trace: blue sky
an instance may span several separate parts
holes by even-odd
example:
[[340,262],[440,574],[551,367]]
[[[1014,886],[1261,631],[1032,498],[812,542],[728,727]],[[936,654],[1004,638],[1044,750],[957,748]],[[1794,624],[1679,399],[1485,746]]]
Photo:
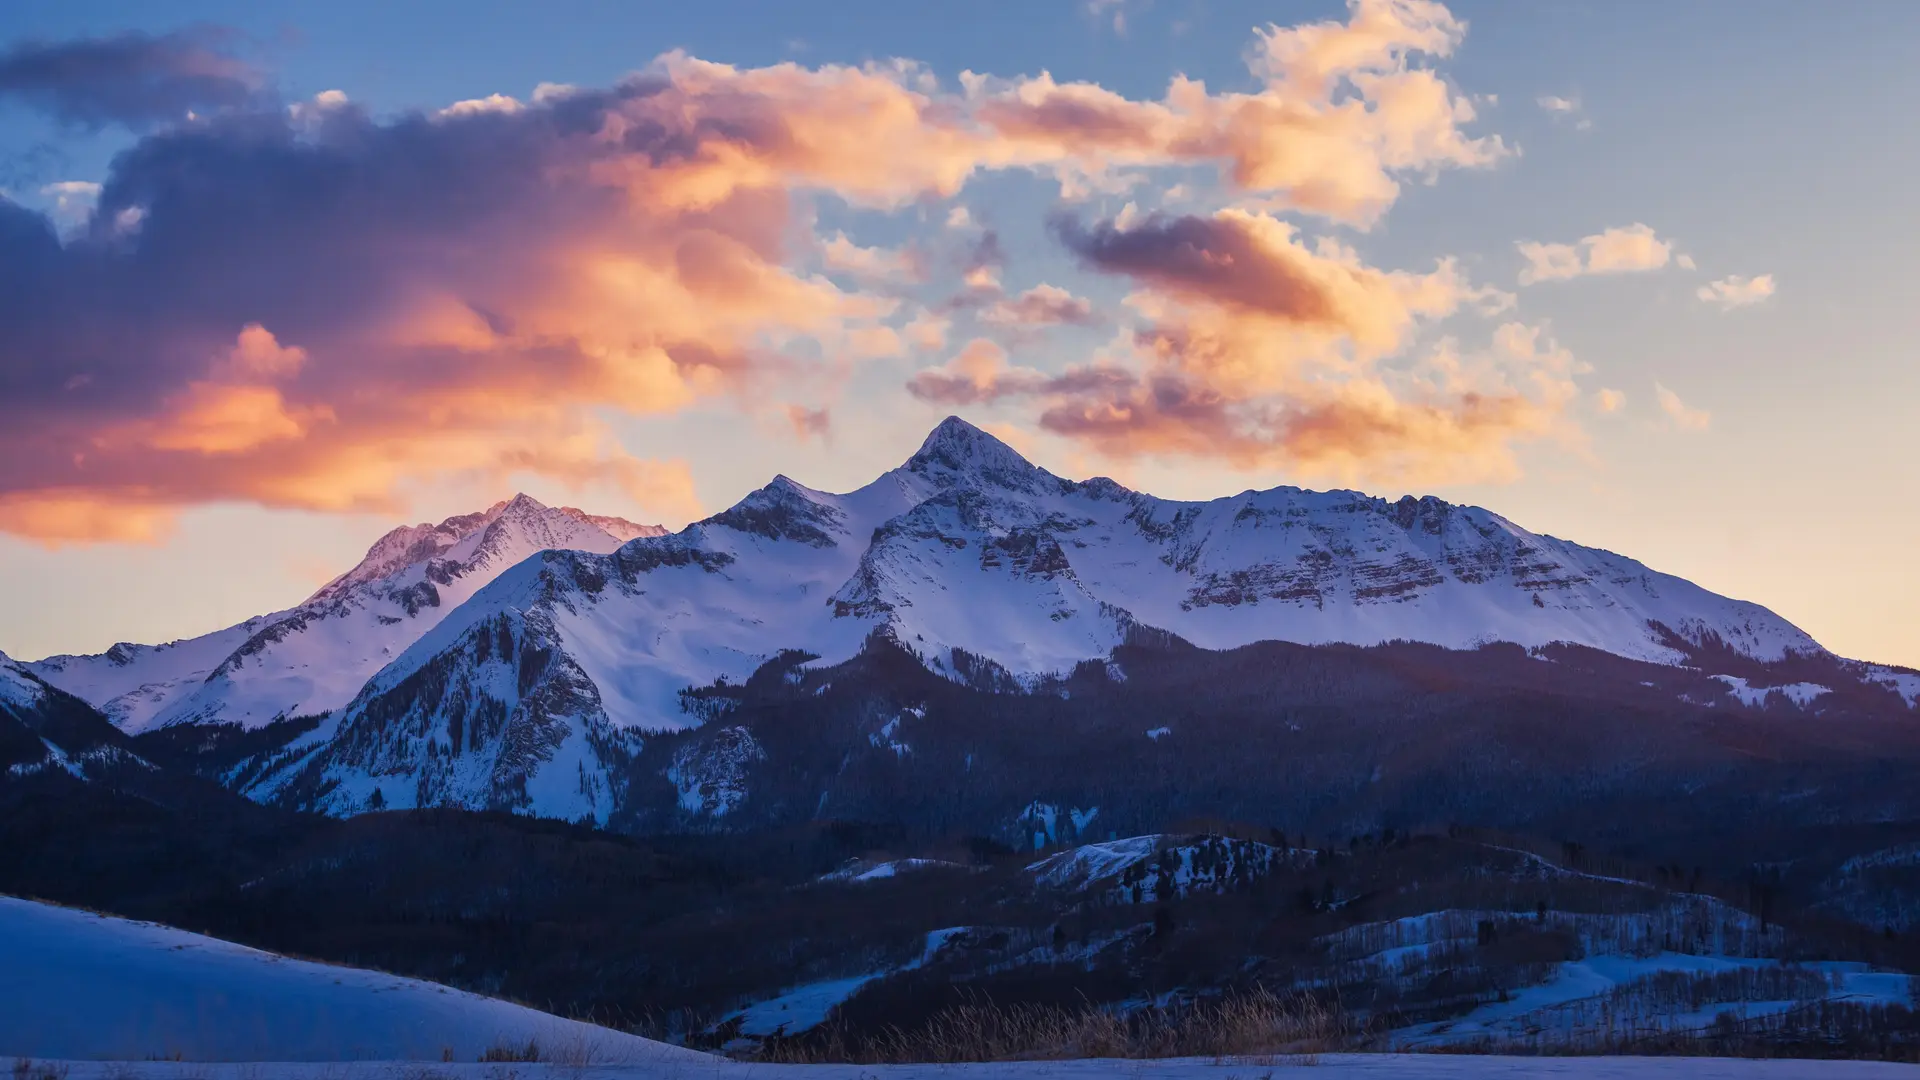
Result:
[[[806,374],[775,365],[646,409],[585,402],[618,456],[682,463],[688,488],[647,502],[648,486],[579,480],[579,470],[436,467],[412,458],[377,508],[214,485],[130,513],[164,513],[147,539],[0,534],[0,648],[19,658],[189,635],[296,602],[391,525],[467,511],[513,491],[671,525],[721,508],[779,471],[823,489],[851,488],[904,458],[938,417],[955,410],[1006,435],[1043,465],[1072,476],[1105,473],[1160,495],[1199,498],[1285,483],[1424,493],[1485,505],[1532,529],[1623,552],[1719,591],[1767,604],[1844,654],[1920,666],[1920,574],[1911,557],[1920,523],[1911,260],[1920,229],[1907,192],[1920,146],[1906,109],[1920,97],[1920,10],[1908,5],[1456,3],[1447,6],[1466,27],[1449,56],[1416,56],[1476,113],[1459,130],[1506,147],[1496,161],[1397,169],[1398,194],[1369,227],[1271,201],[1260,211],[1308,242],[1338,241],[1366,268],[1424,275],[1449,258],[1471,285],[1512,296],[1497,313],[1472,300],[1415,320],[1376,364],[1382,385],[1403,396],[1446,341],[1469,358],[1495,348],[1501,327],[1516,324],[1570,356],[1542,420],[1485,444],[1413,443],[1328,463],[1161,428],[1130,446],[1041,421],[1051,399],[1020,393],[967,401],[904,389],[979,338],[1005,351],[1003,365],[1053,377],[1101,356],[1138,367],[1148,361],[1112,352],[1132,296],[1211,303],[1067,248],[1049,216],[1124,223],[1123,208],[1203,218],[1250,203],[1206,161],[1155,161],[1125,190],[1068,194],[1046,169],[983,169],[958,189],[877,206],[815,184],[796,188],[783,229],[889,251],[921,245],[939,267],[901,295],[891,327],[955,294],[958,252],[991,229],[1004,256],[997,269],[1006,299],[1046,282],[1090,302],[1098,322],[1005,332],[962,310],[942,343],[847,363],[839,339],[784,342]],[[1176,73],[1203,80],[1214,94],[1259,87],[1245,60],[1258,28],[1347,20],[1343,3],[883,4],[60,4],[17,0],[0,12],[0,44],[231,27],[218,47],[259,71],[276,110],[337,89],[374,124],[498,92],[529,103],[541,82],[605,88],[673,50],[740,70],[914,59],[955,92],[961,71],[1094,84],[1136,103],[1160,100]],[[0,92],[0,184],[26,209],[54,212],[54,182],[108,180],[114,157],[154,131],[77,129]],[[1522,241],[1569,245],[1639,224],[1667,247],[1663,266],[1522,284]],[[1731,310],[1698,296],[1712,281],[1768,275],[1772,294]],[[307,355],[302,379],[335,362],[325,346],[268,323],[277,346]],[[829,410],[829,433],[809,436],[787,423],[788,405]],[[1299,400],[1257,379],[1247,407],[1297,409]],[[1289,374],[1318,385],[1348,374],[1324,358]],[[344,404],[294,396],[281,399],[295,417]],[[113,434],[159,420],[114,413]],[[187,401],[184,381],[155,391],[161,401]],[[256,315],[222,309],[235,334]],[[887,289],[838,277],[848,295]],[[956,206],[968,210],[968,230],[946,224]],[[1251,395],[1246,380],[1209,389]]]

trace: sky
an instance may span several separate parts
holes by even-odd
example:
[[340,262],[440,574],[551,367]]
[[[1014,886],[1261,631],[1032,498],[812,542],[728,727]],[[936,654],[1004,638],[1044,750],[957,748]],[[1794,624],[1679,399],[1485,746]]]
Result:
[[14,0],[0,9],[0,650],[21,659],[189,636],[297,603],[390,527],[474,510],[513,493],[674,527],[721,509],[777,474],[844,491],[903,461],[941,416],[962,414],[1062,476],[1107,475],[1164,497],[1206,498],[1283,484],[1443,496],[1771,607],[1841,654],[1920,667],[1920,468],[1912,178],[1920,161],[1920,5],[1728,2],[1060,0],[1054,3],[285,3]]

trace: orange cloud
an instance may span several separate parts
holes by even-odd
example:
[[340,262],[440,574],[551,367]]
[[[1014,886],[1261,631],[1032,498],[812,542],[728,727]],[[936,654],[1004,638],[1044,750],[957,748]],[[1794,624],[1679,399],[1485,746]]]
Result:
[[1270,215],[1228,209],[1207,217],[1123,216],[1088,227],[1069,217],[1054,222],[1061,240],[1089,267],[1130,277],[1138,287],[1127,303],[1143,321],[1112,359],[1051,376],[1006,366],[998,351],[964,352],[945,368],[921,374],[909,388],[919,397],[945,404],[969,404],[1022,395],[1042,401],[1041,426],[1109,457],[1180,456],[1208,458],[1246,469],[1284,469],[1301,476],[1430,483],[1514,478],[1518,444],[1546,438],[1578,439],[1565,410],[1578,395],[1572,379],[1585,367],[1532,326],[1510,322],[1497,328],[1489,348],[1468,356],[1446,341],[1420,358],[1404,356],[1418,329],[1469,305],[1490,310],[1494,291],[1474,286],[1447,260],[1423,274],[1379,270],[1338,242],[1302,242],[1292,226]]
[[1137,378],[1117,371],[1088,371],[1085,392],[1058,394],[1039,417],[1045,429],[1085,443],[1103,455],[1123,461],[1145,456],[1204,458],[1247,470],[1284,470],[1296,476],[1350,483],[1370,480],[1425,484],[1512,480],[1519,474],[1515,444],[1553,436],[1564,428],[1564,395],[1534,395],[1514,386],[1495,390],[1415,391],[1378,378],[1357,378],[1334,384],[1309,386],[1295,393],[1243,398],[1183,373],[1164,371]]
[[98,492],[72,489],[44,489],[39,491],[0,493],[0,530],[31,539],[45,547],[56,548],[75,542],[157,543],[170,533],[174,513],[169,507],[144,505],[137,491]]
[[1490,165],[1511,153],[1497,137],[1469,138],[1461,128],[1475,119],[1474,107],[1430,71],[1410,66],[1413,55],[1449,56],[1465,29],[1442,4],[1428,0],[1349,0],[1349,20],[1261,29],[1249,64],[1264,84],[1259,92],[1213,94],[1200,82],[1177,77],[1161,101],[1134,101],[1090,83],[1059,84],[1049,75],[1006,81],[977,76],[964,79],[977,116],[1006,143],[1004,164],[1044,165],[1096,179],[1112,169],[1174,163],[1219,163],[1238,190],[1265,195],[1269,207],[1299,210],[1361,225],[1373,223],[1398,198],[1398,173]]
[[984,337],[970,340],[945,366],[920,371],[908,383],[908,391],[922,400],[935,404],[955,406],[990,402],[1009,395],[1035,392],[1047,383],[1046,377],[1035,370],[1009,367],[1005,349],[995,342]]
[[[333,421],[336,416],[328,405],[290,406],[273,382],[296,374],[307,358],[302,348],[282,348],[272,333],[255,323],[240,332],[235,345],[216,367],[214,378],[194,381],[165,402],[160,417],[136,425],[127,433],[135,443],[151,448],[212,454],[244,452],[271,441],[302,438],[313,425]],[[104,449],[117,440],[115,434],[103,435],[97,445]]]
[[[1469,137],[1473,108],[1416,59],[1450,55],[1464,27],[1432,0],[1353,0],[1346,20],[1258,31],[1251,93],[1223,93],[1177,78],[1159,100],[1135,100],[1093,84],[964,75],[954,91],[912,62],[743,68],[670,53],[612,88],[542,86],[525,101],[494,94],[431,112],[377,119],[339,93],[268,109],[237,93],[219,114],[144,136],[117,158],[92,214],[66,242],[45,218],[0,200],[0,530],[57,541],[154,537],[178,508],[220,500],[316,510],[399,509],[420,483],[522,472],[623,491],[663,518],[697,508],[684,463],[636,460],[611,436],[609,421],[731,399],[749,413],[814,396],[853,363],[942,348],[961,309],[999,327],[1094,322],[1091,302],[1051,284],[1004,297],[996,235],[979,230],[951,311],[915,313],[884,287],[927,272],[917,253],[806,239],[813,193],[879,212],[955,195],[982,171],[1023,169],[1057,177],[1065,191],[1128,185],[1139,170],[1214,166],[1243,205],[1208,216],[1057,227],[1089,267],[1131,278],[1137,330],[1115,355],[1055,377],[1012,365],[976,341],[912,390],[938,401],[1034,396],[1059,417],[1100,407],[1177,418],[1182,411],[1129,403],[1171,385],[1196,402],[1218,401],[1245,437],[1331,448],[1333,429],[1387,433],[1348,440],[1374,461],[1393,436],[1443,446],[1446,424],[1418,412],[1438,407],[1463,431],[1524,430],[1515,413],[1453,391],[1378,379],[1377,361],[1407,346],[1417,326],[1487,297],[1445,260],[1427,274],[1377,270],[1331,239],[1308,243],[1272,212],[1284,208],[1366,226],[1391,206],[1405,177],[1490,164],[1508,153],[1497,137]],[[802,433],[826,428],[812,412],[788,415]],[[1414,395],[1397,415],[1379,395]],[[947,224],[974,229],[956,206]]]
[[827,439],[831,432],[831,415],[827,408],[810,408],[797,404],[790,404],[787,408],[787,416],[797,437],[803,440],[809,438]]
[[270,441],[301,438],[314,423],[334,419],[332,409],[323,405],[306,409],[290,409],[276,388],[261,386],[231,386],[205,382],[191,384],[187,391],[168,402],[169,412],[144,442],[155,449],[193,451],[203,453],[228,453],[248,450]]
[[1065,244],[1091,267],[1129,276],[1163,296],[1273,323],[1289,331],[1343,336],[1367,347],[1390,348],[1397,344],[1416,315],[1450,313],[1466,295],[1449,264],[1429,276],[1387,272],[1364,265],[1354,252],[1326,239],[1311,249],[1297,240],[1295,227],[1273,216],[1228,209],[1207,218],[1154,216],[1131,224],[1117,220],[1086,228],[1073,218],[1056,218],[1055,227]]
[[[691,130],[655,130],[655,142],[607,139],[677,92],[659,84],[605,92],[551,91],[531,106],[459,109],[381,125],[342,100],[257,147],[257,173],[213,155],[226,131],[214,124],[194,142],[156,135],[122,163],[117,189],[154,200],[139,232],[20,252],[30,285],[0,302],[13,341],[40,341],[60,381],[0,407],[1,528],[52,541],[146,537],[175,508],[221,499],[316,510],[399,509],[410,485],[430,478],[535,473],[567,484],[613,487],[665,518],[699,511],[684,464],[634,460],[611,437],[600,413],[668,412],[717,395],[748,395],[808,377],[802,342],[850,358],[897,355],[905,346],[889,319],[898,302],[847,290],[788,266],[791,184],[777,169],[788,131],[764,127],[770,172],[736,171],[717,183],[714,161],[739,159],[745,141],[702,129],[707,111],[737,122],[758,106],[777,119],[784,104],[707,86],[710,97],[677,114]],[[144,260],[117,258],[113,245],[141,246]],[[126,213],[125,202],[101,207],[96,223]],[[302,202],[315,187],[329,191],[322,209]],[[90,309],[75,325],[48,319]],[[422,160],[443,171],[420,176]]]

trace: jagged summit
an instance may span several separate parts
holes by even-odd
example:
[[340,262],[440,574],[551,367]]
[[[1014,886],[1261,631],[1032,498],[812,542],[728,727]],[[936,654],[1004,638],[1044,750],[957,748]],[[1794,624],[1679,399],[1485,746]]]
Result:
[[[641,524],[616,516],[591,514],[572,506],[549,506],[524,493],[518,493],[510,499],[496,503],[481,516],[483,525],[502,520],[528,522],[552,522],[561,517],[595,527],[622,542],[635,538],[665,535],[669,530],[658,524]],[[443,527],[462,518],[454,518],[442,523]]]
[[932,430],[919,449],[903,466],[908,471],[946,483],[977,481],[1020,490],[1031,489],[1037,482],[1052,478],[1049,473],[1028,461],[1008,444],[957,416],[949,416]]
[[573,507],[551,507],[522,492],[510,498],[494,503],[484,511],[448,517],[436,525],[428,522],[394,528],[374,543],[358,565],[321,588],[306,601],[307,605],[333,598],[356,586],[384,578],[406,568],[438,557],[472,555],[452,550],[469,538],[493,529],[493,536],[475,540],[473,547],[497,550],[542,549],[557,547],[577,547],[596,550],[602,546],[598,533],[622,543],[637,537],[665,535],[667,529],[658,525],[644,525],[614,516],[592,515]]

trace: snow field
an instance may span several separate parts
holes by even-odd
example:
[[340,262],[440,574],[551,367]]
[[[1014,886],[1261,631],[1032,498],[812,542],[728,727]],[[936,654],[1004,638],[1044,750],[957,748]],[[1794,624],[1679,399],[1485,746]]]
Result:
[[490,1047],[538,1042],[547,1054],[584,1062],[641,1064],[703,1061],[705,1055],[427,982],[360,969],[296,960],[181,930],[0,896],[0,1057],[138,1061],[174,1057],[196,1061],[340,1061],[353,1060],[476,1061]]

